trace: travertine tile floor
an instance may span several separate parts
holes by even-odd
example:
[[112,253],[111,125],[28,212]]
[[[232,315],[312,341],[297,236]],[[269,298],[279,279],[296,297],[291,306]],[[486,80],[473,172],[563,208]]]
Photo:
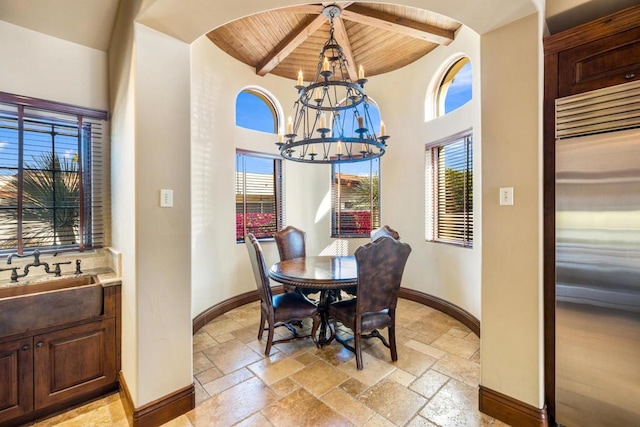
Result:
[[[411,301],[400,299],[397,314],[397,337],[399,361],[391,363],[389,350],[376,339],[365,340],[364,370],[357,371],[354,355],[335,342],[318,350],[310,339],[275,345],[269,358],[263,356],[265,335],[262,342],[257,340],[257,327],[260,315],[258,302],[239,307],[212,321],[195,334],[193,341],[196,409],[166,424],[170,427],[213,426],[239,425],[246,426],[506,426],[506,424],[480,413],[477,408],[480,361],[479,340],[467,327],[441,312]],[[35,426],[127,426],[126,421],[118,395],[113,395],[41,422]],[[285,328],[278,328],[276,334],[289,334]],[[348,329],[338,331],[343,336]]]

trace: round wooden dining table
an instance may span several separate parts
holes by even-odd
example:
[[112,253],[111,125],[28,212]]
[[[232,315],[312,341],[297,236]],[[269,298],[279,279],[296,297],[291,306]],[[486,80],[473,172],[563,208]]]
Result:
[[357,264],[354,256],[309,256],[302,258],[296,258],[278,262],[271,267],[268,273],[270,278],[280,283],[301,288],[320,290],[320,298],[318,306],[322,321],[318,342],[321,346],[332,342],[333,336],[330,330],[330,337],[326,336],[329,325],[327,315],[328,305],[336,299],[335,292],[345,288],[357,285]]

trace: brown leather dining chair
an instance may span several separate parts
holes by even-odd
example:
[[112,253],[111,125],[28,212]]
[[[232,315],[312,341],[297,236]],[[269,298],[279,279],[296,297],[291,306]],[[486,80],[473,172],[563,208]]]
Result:
[[398,232],[387,225],[382,226],[382,227],[372,230],[370,234],[371,242],[373,242],[379,238],[385,236],[391,237],[396,240],[400,240],[400,236]]
[[[384,236],[394,238],[392,239],[399,240],[400,236],[398,232],[387,225],[371,230],[370,237],[372,243],[379,238]],[[343,291],[353,297],[357,296],[357,287],[347,287],[343,289]]]
[[[311,337],[318,347],[316,333],[320,323],[320,317],[316,305],[305,298],[302,294],[295,292],[273,295],[261,246],[253,234],[248,233],[245,240],[261,302],[261,316],[258,337],[260,341],[263,335],[265,320],[268,324],[268,332],[265,355],[269,356],[272,344],[290,341],[296,339],[305,339]],[[307,318],[313,318],[312,330],[310,335],[298,336],[296,330],[288,324],[293,321],[301,321]],[[277,326],[286,326],[293,334],[291,338],[273,341],[274,331]]]
[[[390,348],[392,361],[397,361],[397,351],[395,335],[395,315],[400,285],[406,262],[411,251],[411,247],[407,244],[385,236],[358,248],[355,255],[358,270],[357,297],[352,299],[344,300],[335,302],[329,306],[329,317],[332,321],[331,325],[333,330],[335,321],[339,321],[353,331],[355,348],[351,346],[344,340],[336,336],[337,340],[347,348],[355,353],[358,371],[363,369],[361,339],[375,337],[380,339],[386,347]],[[377,329],[388,328],[388,343]],[[362,335],[366,332],[370,334]]]
[[[279,252],[280,260],[282,261],[297,258],[304,258],[306,255],[306,232],[290,225],[275,234],[274,237]],[[306,288],[298,288],[288,285],[284,285],[285,292],[292,292],[296,291],[307,295],[319,292],[321,290]]]

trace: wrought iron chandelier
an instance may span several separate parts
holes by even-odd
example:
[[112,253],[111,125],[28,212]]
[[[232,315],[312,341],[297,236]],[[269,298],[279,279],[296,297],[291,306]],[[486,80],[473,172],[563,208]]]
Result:
[[385,123],[380,122],[380,133],[376,136],[369,112],[369,100],[364,90],[365,83],[364,68],[360,66],[357,80],[353,81],[349,76],[348,61],[341,47],[334,37],[334,19],[340,15],[341,10],[338,6],[332,5],[324,8],[323,13],[330,21],[330,37],[321,49],[316,73],[313,82],[305,86],[301,70],[299,73],[296,87],[299,96],[294,105],[296,118],[288,117],[285,132],[279,132],[277,145],[283,158],[304,163],[346,163],[370,160],[381,156],[385,153],[387,138]]

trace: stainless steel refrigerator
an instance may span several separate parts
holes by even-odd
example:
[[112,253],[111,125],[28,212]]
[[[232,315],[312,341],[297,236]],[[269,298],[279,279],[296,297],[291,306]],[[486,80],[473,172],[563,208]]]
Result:
[[635,83],[560,99],[556,105],[556,422],[567,427],[590,426],[625,426],[640,427],[640,84]]

